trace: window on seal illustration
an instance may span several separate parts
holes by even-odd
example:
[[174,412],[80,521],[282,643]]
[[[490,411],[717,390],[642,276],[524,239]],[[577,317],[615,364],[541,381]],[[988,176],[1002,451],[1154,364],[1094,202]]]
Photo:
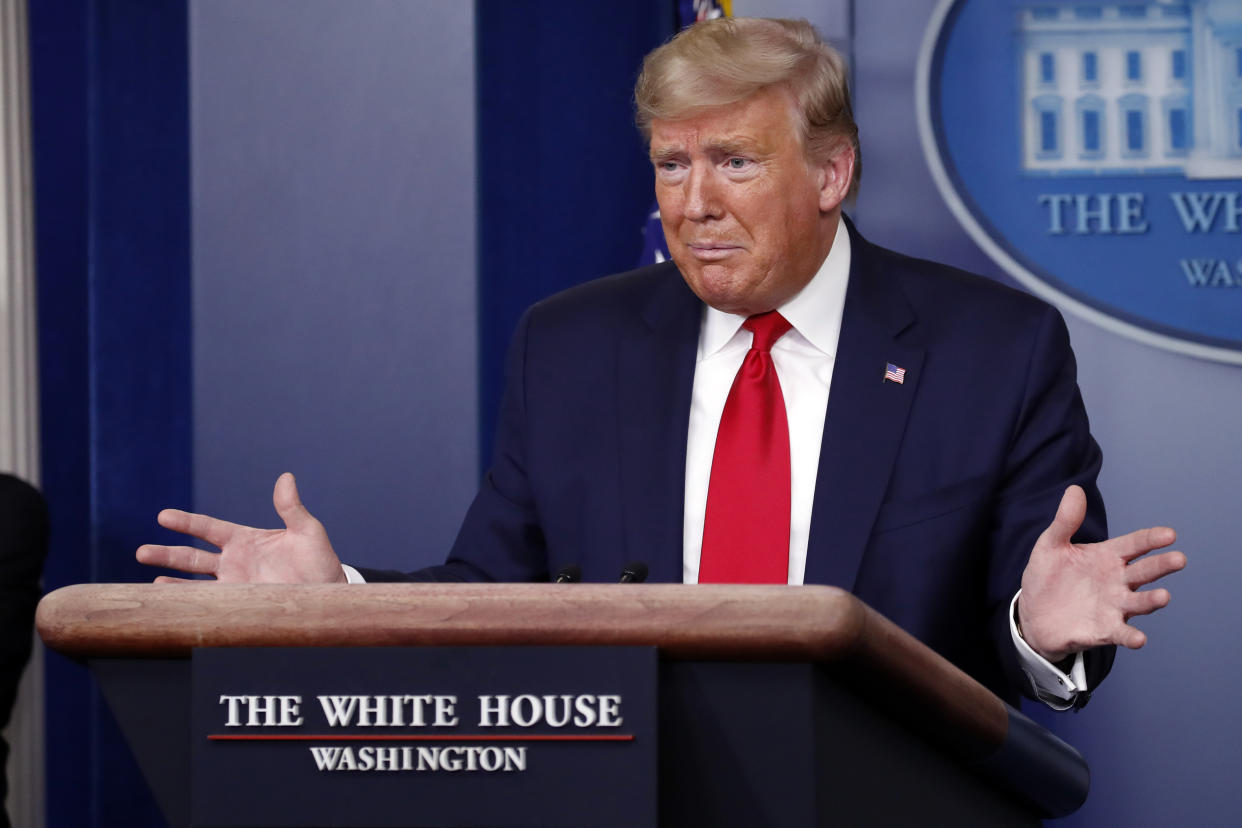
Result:
[[1053,54],[1049,52],[1044,52],[1039,55],[1039,74],[1040,84],[1055,84],[1055,58]]
[[1140,52],[1136,50],[1130,50],[1125,53],[1125,79],[1133,82],[1142,80],[1142,57]]
[[1100,148],[1100,127],[1098,110],[1086,110],[1082,113],[1083,125],[1083,147],[1086,152],[1098,152]]
[[1042,95],[1032,101],[1035,119],[1035,157],[1040,160],[1058,160],[1062,154],[1060,134],[1061,106],[1061,97],[1054,95]]
[[1079,157],[1085,160],[1098,160],[1104,156],[1104,122],[1103,118],[1104,100],[1097,95],[1088,95],[1078,100],[1076,105],[1079,127]]
[[1141,152],[1143,148],[1143,119],[1141,110],[1133,109],[1126,112],[1126,150],[1130,152]]
[[1178,49],[1171,52],[1171,58],[1172,76],[1174,80],[1181,81],[1185,81],[1188,75],[1187,56],[1186,50]]
[[1173,156],[1184,156],[1188,154],[1192,141],[1192,125],[1190,120],[1188,103],[1183,97],[1165,103],[1165,111],[1167,127],[1167,147],[1166,154]]
[[1057,149],[1057,119],[1055,111],[1044,111],[1040,113],[1040,144],[1041,152],[1046,153],[1055,153]]
[[1095,5],[1081,5],[1074,8],[1075,17],[1081,20],[1097,20],[1102,18],[1102,7]]
[[1032,9],[1031,11],[1033,19],[1042,21],[1047,20],[1056,20],[1059,15],[1059,9],[1051,6],[1040,6]]
[[1134,94],[1122,97],[1119,102],[1121,117],[1121,141],[1122,157],[1135,158],[1145,157],[1148,152],[1147,129],[1147,101],[1146,96]]
[[1098,82],[1098,57],[1096,52],[1089,52],[1082,53],[1081,69],[1082,71],[1082,80],[1084,84],[1094,84]]
[[1124,19],[1142,19],[1147,17],[1148,10],[1146,5],[1138,4],[1124,4],[1119,7],[1119,16]]

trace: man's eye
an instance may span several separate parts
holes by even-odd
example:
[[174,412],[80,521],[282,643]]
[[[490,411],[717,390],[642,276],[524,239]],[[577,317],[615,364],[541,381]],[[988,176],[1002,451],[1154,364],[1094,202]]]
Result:
[[730,169],[737,170],[745,169],[749,163],[749,159],[738,157],[733,157],[728,159],[727,163]]

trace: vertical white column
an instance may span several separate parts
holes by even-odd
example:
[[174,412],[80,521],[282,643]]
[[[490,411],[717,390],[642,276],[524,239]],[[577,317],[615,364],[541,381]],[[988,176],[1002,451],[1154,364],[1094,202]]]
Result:
[[[26,0],[0,0],[0,469],[39,485],[39,452],[35,310],[35,284]],[[31,661],[26,671],[6,737],[11,747],[8,768],[9,791],[7,807],[14,825],[41,828],[44,824],[43,678],[41,645],[36,642]]]
[[1222,91],[1219,87],[1220,51],[1216,36],[1210,25],[1207,10],[1203,3],[1197,3],[1192,7],[1191,36],[1194,73],[1192,91],[1195,127],[1193,152],[1199,159],[1210,159],[1219,157],[1222,145],[1222,125],[1219,111],[1223,100]]

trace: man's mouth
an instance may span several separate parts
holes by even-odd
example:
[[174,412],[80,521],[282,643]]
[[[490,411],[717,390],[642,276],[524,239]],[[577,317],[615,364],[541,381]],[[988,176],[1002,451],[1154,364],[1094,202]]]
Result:
[[717,261],[728,257],[742,249],[738,246],[724,243],[707,242],[703,243],[691,243],[687,245],[694,257],[701,261]]

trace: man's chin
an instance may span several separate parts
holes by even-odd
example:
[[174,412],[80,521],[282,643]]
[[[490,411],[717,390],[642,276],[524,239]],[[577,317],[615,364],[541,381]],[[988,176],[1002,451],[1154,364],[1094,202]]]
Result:
[[754,298],[748,292],[739,290],[736,285],[720,283],[714,280],[701,278],[693,280],[686,277],[686,283],[700,300],[717,310],[727,313],[748,316],[761,311],[750,310]]

